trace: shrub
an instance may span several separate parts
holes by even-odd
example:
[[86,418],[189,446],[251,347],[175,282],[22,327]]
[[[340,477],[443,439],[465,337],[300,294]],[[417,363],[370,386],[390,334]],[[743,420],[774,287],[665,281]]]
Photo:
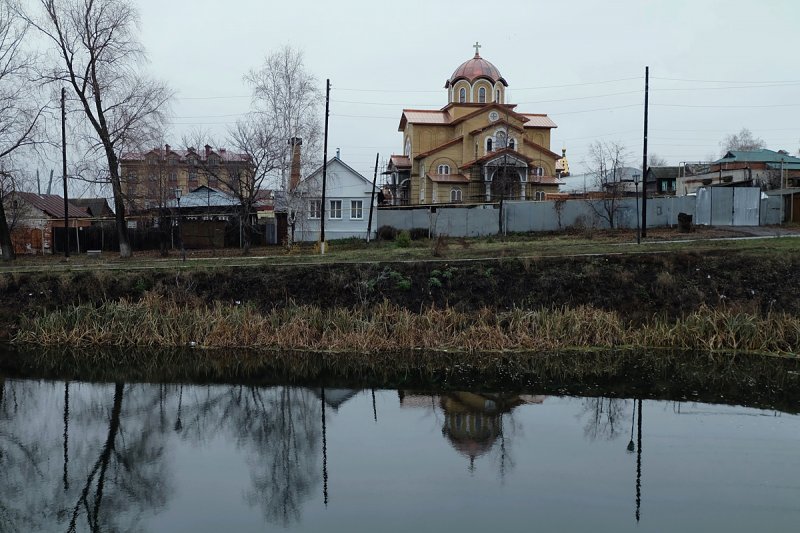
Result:
[[411,238],[410,234],[406,229],[397,234],[395,241],[398,247],[403,248],[408,248],[411,244]]
[[395,239],[398,235],[398,231],[394,226],[385,225],[380,227],[376,230],[377,238],[380,240],[386,240],[391,241]]

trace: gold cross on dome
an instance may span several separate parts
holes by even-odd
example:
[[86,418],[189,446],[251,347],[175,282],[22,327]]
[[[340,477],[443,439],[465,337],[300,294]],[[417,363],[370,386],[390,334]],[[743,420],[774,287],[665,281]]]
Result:
[[478,56],[479,54],[479,48],[483,47],[476,41],[476,42],[473,46],[475,49],[475,55]]

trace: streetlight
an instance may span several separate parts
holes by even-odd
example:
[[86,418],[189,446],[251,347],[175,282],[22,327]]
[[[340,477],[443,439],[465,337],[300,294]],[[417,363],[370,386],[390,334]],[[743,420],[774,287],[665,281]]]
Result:
[[175,189],[175,195],[177,204],[178,216],[178,226],[179,238],[181,249],[182,260],[185,262],[186,260],[186,255],[183,237],[182,236],[181,213],[180,203],[181,197],[181,190],[178,186]]
[[636,232],[637,240],[637,245],[640,244],[641,235],[640,226],[639,200],[638,189],[639,179],[641,175],[634,173],[632,177],[635,185],[636,209],[637,234]]

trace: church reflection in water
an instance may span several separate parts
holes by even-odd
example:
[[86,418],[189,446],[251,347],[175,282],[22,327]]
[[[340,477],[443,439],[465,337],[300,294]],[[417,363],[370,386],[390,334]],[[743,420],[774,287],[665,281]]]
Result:
[[[444,415],[441,432],[454,449],[469,459],[470,470],[474,468],[476,458],[488,454],[500,441],[501,459],[505,459],[505,446],[504,419],[516,407],[527,404],[542,404],[547,396],[535,395],[522,395],[495,393],[481,393],[462,391],[456,391],[438,395],[433,395],[410,391],[398,391],[401,407],[407,408],[440,409]],[[506,466],[504,460],[501,464],[501,470]]]

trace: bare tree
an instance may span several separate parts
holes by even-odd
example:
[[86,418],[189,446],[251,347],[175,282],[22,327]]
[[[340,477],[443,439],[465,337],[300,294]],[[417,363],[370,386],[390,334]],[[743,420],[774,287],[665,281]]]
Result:
[[743,128],[740,132],[728,135],[719,143],[722,148],[721,156],[723,156],[730,151],[750,151],[763,149],[767,146],[764,140],[753,136],[752,132],[748,128]]
[[32,58],[23,48],[23,42],[29,26],[11,7],[9,2],[3,1],[0,5],[0,245],[3,261],[13,260],[15,256],[4,205],[6,198],[16,190],[20,172],[14,168],[14,156],[19,150],[34,144],[36,140],[36,128],[41,122],[44,106],[39,105],[30,80]]
[[142,144],[162,131],[166,109],[172,93],[165,84],[148,78],[141,71],[141,65],[145,57],[144,50],[137,38],[138,14],[132,3],[122,0],[39,0],[43,11],[42,16],[27,18],[54,46],[58,59],[44,76],[47,81],[68,83],[93,131],[93,146],[105,161],[106,171],[113,195],[117,230],[121,257],[131,257],[131,252],[125,219],[125,206],[120,178],[119,159],[122,152]]
[[274,144],[272,151],[278,152],[280,164],[278,168],[281,188],[287,190],[286,177],[290,167],[292,155],[292,147],[287,143],[290,138],[301,138],[303,143],[303,165],[307,168],[310,163],[319,161],[318,153],[321,144],[320,105],[323,99],[317,78],[305,70],[302,52],[287,45],[266,57],[264,63],[257,69],[251,70],[245,78],[253,90],[253,102],[255,119],[264,124],[257,129],[263,132],[269,132]]
[[666,159],[658,155],[653,153],[648,156],[648,167],[657,167],[668,166],[668,163]]
[[227,134],[233,150],[245,156],[240,174],[228,174],[227,188],[235,194],[240,202],[244,236],[244,253],[248,253],[253,229],[253,215],[262,190],[270,188],[280,188],[287,208],[292,212],[292,206],[298,202],[293,197],[298,194],[286,181],[290,171],[294,146],[289,139],[302,139],[301,166],[306,168],[317,162],[321,139],[320,112],[321,93],[318,80],[305,69],[302,52],[287,45],[267,56],[260,67],[249,72],[244,78],[253,90],[253,110],[236,124]]
[[235,152],[243,156],[241,161],[233,165],[221,178],[227,188],[237,199],[240,205],[240,217],[243,234],[243,254],[249,253],[252,239],[254,217],[256,212],[256,207],[262,187],[281,167],[286,141],[278,137],[277,127],[262,114],[252,113],[237,122],[229,132],[229,139]]
[[602,199],[598,201],[587,199],[587,204],[597,217],[606,221],[613,230],[615,226],[616,214],[620,207],[620,201],[624,194],[625,185],[622,181],[622,174],[627,160],[627,149],[619,142],[611,142],[595,141],[589,148],[589,157],[588,166],[597,186],[603,193]]

